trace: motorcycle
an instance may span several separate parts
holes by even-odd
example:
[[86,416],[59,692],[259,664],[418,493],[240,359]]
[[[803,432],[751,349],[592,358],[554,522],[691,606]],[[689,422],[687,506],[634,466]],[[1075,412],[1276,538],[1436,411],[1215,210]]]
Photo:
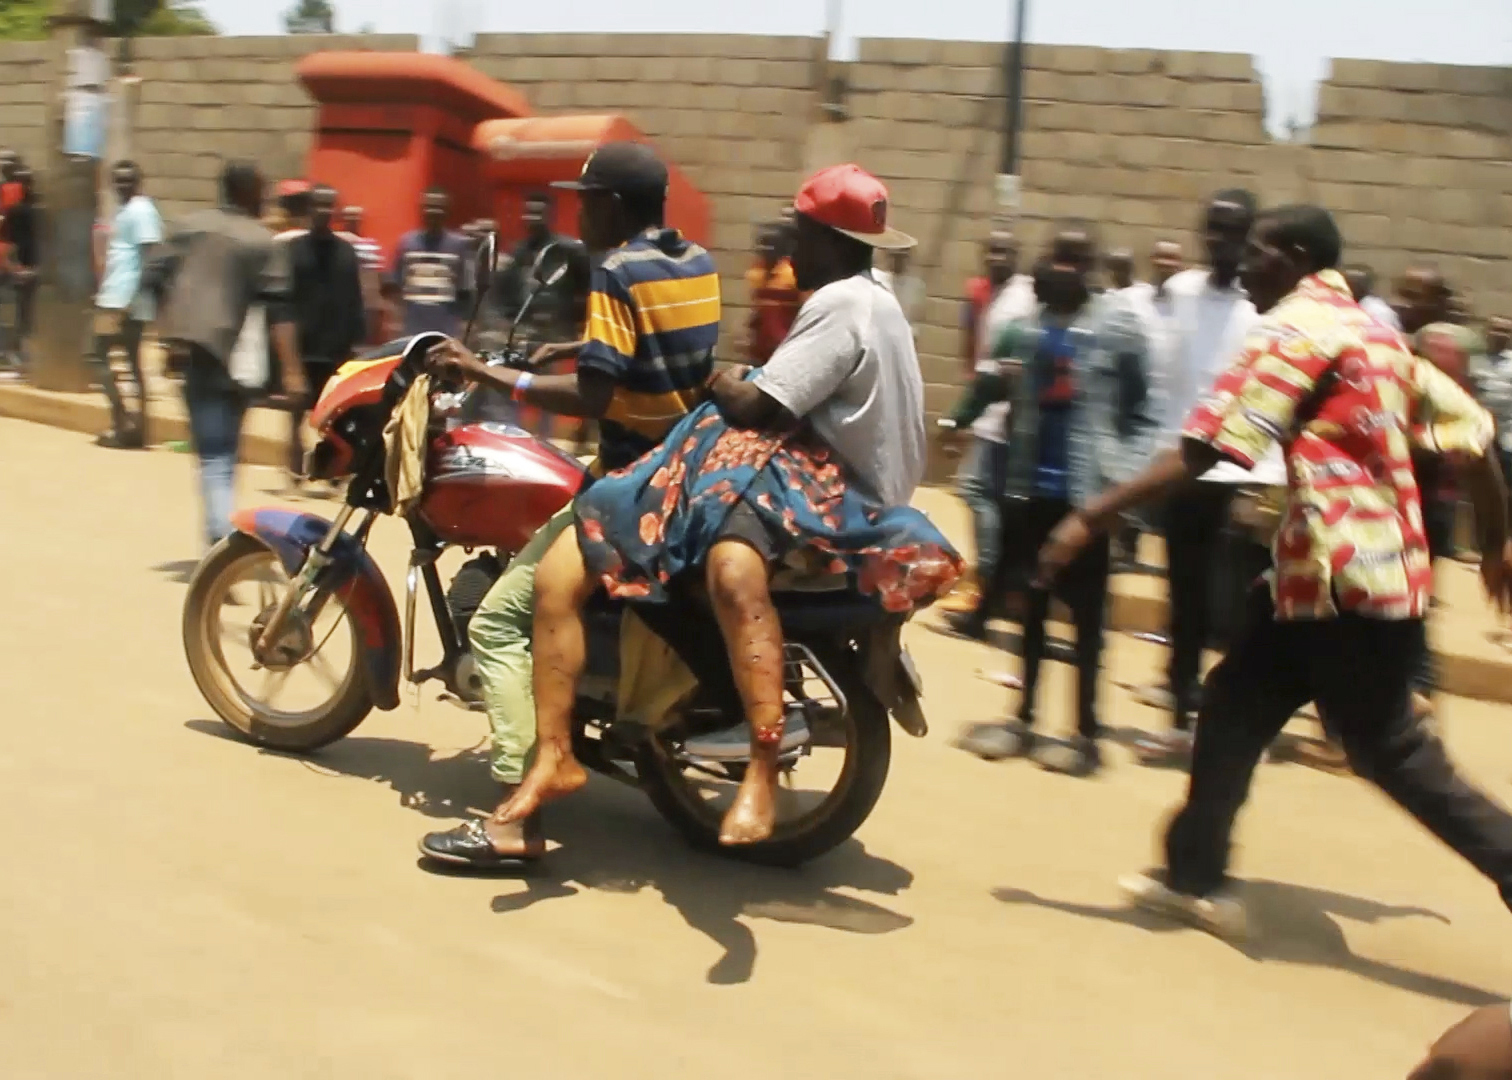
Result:
[[[508,398],[473,387],[433,388],[422,495],[404,519],[412,540],[402,613],[366,545],[377,518],[395,513],[386,479],[384,428],[423,369],[425,354],[445,338],[428,333],[378,348],[338,369],[310,414],[319,437],[308,462],[311,478],[347,482],[342,503],[333,520],[280,508],[245,509],[234,516],[235,531],[207,555],[192,576],[181,624],[189,667],[209,706],[244,741],[283,752],[309,753],[347,736],[375,709],[395,710],[402,686],[439,682],[452,703],[481,712],[481,684],[469,646],[468,621],[515,551],[580,490],[587,470],[579,460],[517,425]],[[786,714],[802,738],[785,742],[778,824],[768,842],[731,848],[718,845],[719,825],[750,758],[732,738],[733,753],[708,753],[709,736],[743,729],[744,716],[718,625],[696,582],[688,584],[675,604],[634,606],[642,621],[675,651],[697,678],[698,688],[656,726],[622,715],[618,699],[622,603],[597,595],[586,612],[588,652],[574,711],[574,748],[586,768],[641,789],[663,817],[696,847],[771,865],[797,866],[848,840],[872,812],[885,784],[891,757],[890,715],[913,736],[926,734],[918,673],[899,639],[903,621],[837,580],[786,579],[780,572],[772,585],[785,636]],[[441,658],[431,667],[415,669],[416,607],[423,591],[440,642]],[[530,299],[554,282],[549,247],[535,262]],[[454,548],[469,556],[443,586],[439,563]],[[488,362],[525,366],[525,357],[508,348]],[[313,684],[301,702],[290,701],[296,677]],[[490,237],[479,260],[494,265]]]

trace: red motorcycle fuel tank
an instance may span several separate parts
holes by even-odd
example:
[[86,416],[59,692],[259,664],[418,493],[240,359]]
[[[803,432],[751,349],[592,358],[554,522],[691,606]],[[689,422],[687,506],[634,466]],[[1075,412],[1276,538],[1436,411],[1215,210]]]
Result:
[[467,547],[495,547],[508,554],[520,550],[540,527],[579,492],[587,471],[583,463],[555,446],[512,424],[486,422],[460,426],[433,439],[428,450],[425,493],[418,511],[423,519],[446,542]]

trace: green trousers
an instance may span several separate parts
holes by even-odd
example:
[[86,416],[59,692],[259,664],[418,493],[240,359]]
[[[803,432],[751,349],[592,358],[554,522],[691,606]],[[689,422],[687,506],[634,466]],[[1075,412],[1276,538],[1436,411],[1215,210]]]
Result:
[[555,540],[574,522],[571,502],[541,528],[511,562],[484,599],[470,621],[468,635],[479,675],[492,732],[491,774],[497,781],[511,785],[521,782],[536,741],[536,721],[532,682],[533,590],[537,566]]

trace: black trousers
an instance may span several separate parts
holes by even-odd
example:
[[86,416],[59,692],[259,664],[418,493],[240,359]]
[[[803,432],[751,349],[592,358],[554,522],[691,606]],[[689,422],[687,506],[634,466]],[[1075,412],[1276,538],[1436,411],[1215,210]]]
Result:
[[[1053,594],[1070,608],[1076,635],[1077,700],[1078,734],[1095,739],[1100,732],[1096,704],[1110,563],[1110,544],[1106,535],[1097,537],[1060,575],[1051,590],[1029,589],[1023,623],[1023,689],[1019,718],[1023,723],[1033,724],[1039,675],[1046,648],[1046,626]],[[1005,584],[1020,574],[1031,578],[1041,546],[1072,507],[1066,500],[1032,497],[1006,500],[1004,506],[1002,550],[999,557],[1000,570],[994,574],[994,585]]]
[[305,453],[303,438],[304,421],[308,410],[319,397],[321,392],[340,364],[318,359],[305,359],[303,363],[308,387],[308,399],[291,410],[291,427],[288,466],[291,475],[300,476],[304,475]]
[[1200,665],[1203,650],[1208,646],[1212,632],[1212,589],[1222,548],[1222,534],[1229,520],[1234,489],[1231,485],[1198,481],[1173,494],[1164,509],[1164,531],[1167,553],[1170,653],[1168,679],[1175,702],[1175,728],[1186,731],[1198,703]]
[[1512,815],[1458,775],[1438,737],[1414,718],[1410,705],[1413,655],[1421,626],[1421,620],[1378,620],[1350,614],[1327,620],[1277,622],[1268,588],[1261,584],[1251,594],[1246,625],[1224,659],[1211,671],[1204,685],[1187,800],[1168,828],[1165,844],[1170,887],[1191,895],[1209,895],[1225,881],[1233,825],[1260,757],[1296,709],[1309,701],[1316,702],[1326,730],[1341,742],[1354,772],[1375,785],[1497,885],[1505,902],[1512,908]]

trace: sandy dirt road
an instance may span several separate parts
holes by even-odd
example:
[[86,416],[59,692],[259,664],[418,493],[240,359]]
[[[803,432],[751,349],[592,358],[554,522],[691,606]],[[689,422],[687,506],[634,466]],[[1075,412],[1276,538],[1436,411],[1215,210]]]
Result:
[[[639,1078],[790,1076],[878,1080],[973,1077],[1402,1077],[1428,1040],[1467,1009],[1512,992],[1509,916],[1490,887],[1361,783],[1291,766],[1265,766],[1241,829],[1239,863],[1262,935],[1251,955],[1123,911],[1113,881],[1151,859],[1153,831],[1181,790],[1180,775],[1140,770],[1115,746],[1111,768],[1093,782],[1054,777],[1023,763],[987,766],[947,746],[957,726],[1001,712],[1005,693],[973,677],[989,653],[912,628],[935,732],[924,742],[898,737],[888,792],[856,841],[799,873],[758,870],[688,853],[635,792],[599,781],[554,814],[550,832],[563,846],[528,880],[432,876],[416,866],[416,836],[489,803],[480,720],[422,694],[308,761],[272,756],[225,738],[189,679],[179,638],[182,560],[196,555],[197,513],[186,456],[98,451],[82,436],[0,420],[2,735],[0,845],[0,1074],[7,1078],[442,1078],[504,1075]],[[1445,705],[1452,747],[1482,782],[1506,798],[1512,769],[1505,710],[1453,699]],[[1109,679],[1143,679],[1161,659],[1155,648],[1118,637]],[[1104,716],[1114,727],[1159,721],[1110,685]],[[377,529],[374,548],[393,581],[402,570],[403,536],[393,525]],[[1056,669],[1043,715],[1066,726],[1069,680]],[[247,470],[243,501],[269,502],[274,473]]]

